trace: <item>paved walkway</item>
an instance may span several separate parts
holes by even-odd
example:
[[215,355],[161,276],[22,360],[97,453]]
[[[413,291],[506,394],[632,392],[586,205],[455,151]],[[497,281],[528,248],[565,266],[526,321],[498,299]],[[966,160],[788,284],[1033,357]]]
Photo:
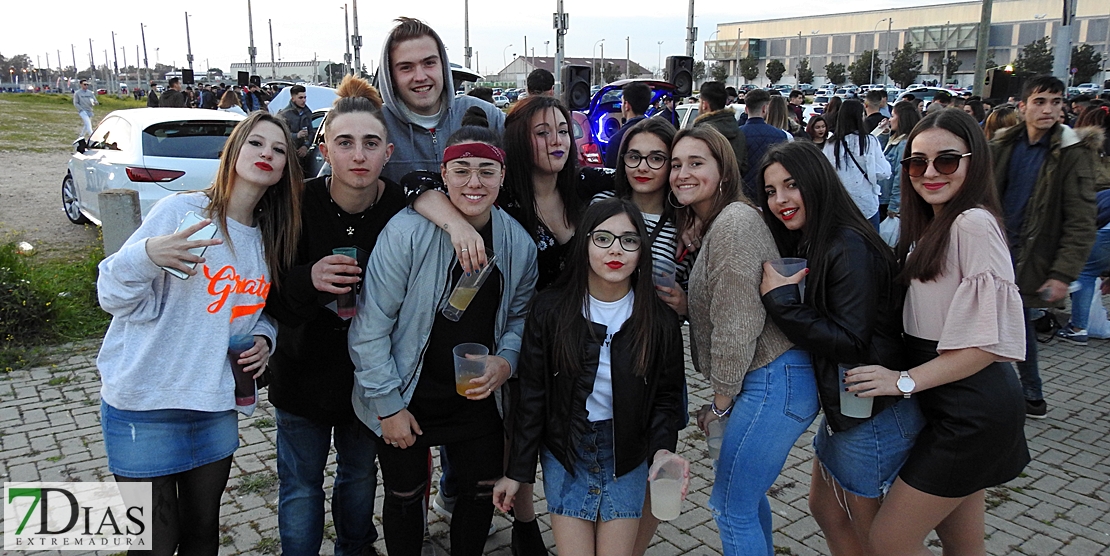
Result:
[[[988,490],[987,549],[990,555],[1089,555],[1110,553],[1110,369],[1110,342],[1093,340],[1087,349],[1056,342],[1041,346],[1041,367],[1050,408],[1047,420],[1028,422],[1025,429],[1034,459],[1021,477],[1006,485]],[[0,376],[0,481],[96,481],[108,476],[99,422],[99,383],[94,359],[100,343],[93,341],[58,347],[50,361],[30,370]],[[277,484],[273,409],[264,398],[253,418],[240,420],[241,447],[237,452],[222,511],[224,554],[279,554],[276,508]],[[678,519],[662,525],[648,555],[718,555],[721,547],[714,522],[706,507],[713,477],[701,432],[691,425],[680,434],[679,452],[693,462],[690,494]],[[829,553],[817,525],[809,515],[806,503],[814,426],[797,443],[772,491],[776,553],[809,556]],[[487,554],[509,556],[510,524],[504,516],[496,516],[497,533],[487,542]],[[704,380],[689,368],[691,407],[704,403],[710,391]],[[429,527],[441,554],[447,554],[447,524],[435,517]],[[540,517],[547,545],[554,547],[546,512]],[[325,540],[323,554],[332,554],[332,544]],[[940,554],[939,542],[933,541],[933,552]],[[541,498],[536,510],[546,511]],[[326,536],[334,535],[329,521]],[[384,554],[384,542],[376,546]]]

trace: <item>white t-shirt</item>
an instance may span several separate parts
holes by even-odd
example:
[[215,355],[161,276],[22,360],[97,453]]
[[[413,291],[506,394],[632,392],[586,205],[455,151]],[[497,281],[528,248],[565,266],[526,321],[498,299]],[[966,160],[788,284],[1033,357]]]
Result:
[[589,421],[593,422],[611,419],[613,415],[612,409],[613,401],[610,346],[614,335],[631,316],[634,299],[634,293],[631,289],[623,298],[614,302],[604,302],[590,296],[589,301],[589,321],[607,326],[606,336],[601,346],[597,371],[592,392],[585,402]]

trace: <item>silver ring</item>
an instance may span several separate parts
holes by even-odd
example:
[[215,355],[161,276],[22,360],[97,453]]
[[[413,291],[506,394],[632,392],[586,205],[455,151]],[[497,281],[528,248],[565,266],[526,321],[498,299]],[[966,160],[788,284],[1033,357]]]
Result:
[[399,443],[393,442],[395,443],[391,443],[393,447],[399,447]]
[[464,248],[460,251],[464,252],[468,252],[469,250],[468,248]]

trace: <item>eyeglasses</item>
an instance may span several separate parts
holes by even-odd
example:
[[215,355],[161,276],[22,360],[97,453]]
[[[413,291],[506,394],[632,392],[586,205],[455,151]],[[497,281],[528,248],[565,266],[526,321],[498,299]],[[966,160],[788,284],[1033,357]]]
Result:
[[626,167],[630,169],[634,169],[640,166],[641,162],[646,161],[649,169],[660,169],[667,163],[668,159],[664,155],[658,154],[650,154],[646,157],[636,152],[629,152],[624,155],[623,160]]
[[483,185],[491,187],[495,187],[501,185],[501,170],[485,167],[473,168],[458,166],[448,168],[446,174],[448,184],[456,186],[464,186],[470,182],[472,176],[476,176],[479,182]]
[[901,163],[908,175],[912,177],[921,177],[926,171],[930,162],[939,174],[949,175],[957,171],[959,167],[961,159],[970,156],[972,152],[961,154],[943,154],[936,157],[931,160],[923,157],[911,157],[903,159]]
[[597,247],[603,249],[609,249],[617,239],[619,239],[621,248],[627,252],[634,252],[640,250],[641,238],[638,234],[627,234],[619,236],[607,231],[595,231],[590,233],[593,244]]

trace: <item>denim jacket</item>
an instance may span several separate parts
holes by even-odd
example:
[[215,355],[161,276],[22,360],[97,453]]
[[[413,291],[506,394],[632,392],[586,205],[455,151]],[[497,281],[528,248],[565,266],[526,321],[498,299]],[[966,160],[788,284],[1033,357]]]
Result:
[[[358,308],[349,330],[348,342],[355,373],[352,403],[356,416],[376,434],[382,435],[380,417],[389,416],[407,407],[419,380],[423,359],[437,311],[444,307],[450,294],[450,272],[457,259],[448,233],[411,209],[405,209],[396,215],[382,232],[367,264],[365,283],[358,301]],[[504,282],[494,330],[495,349],[491,352],[506,359],[516,373],[527,305],[534,291],[537,274],[536,250],[531,238],[517,222],[500,209],[492,208],[493,248]]]

